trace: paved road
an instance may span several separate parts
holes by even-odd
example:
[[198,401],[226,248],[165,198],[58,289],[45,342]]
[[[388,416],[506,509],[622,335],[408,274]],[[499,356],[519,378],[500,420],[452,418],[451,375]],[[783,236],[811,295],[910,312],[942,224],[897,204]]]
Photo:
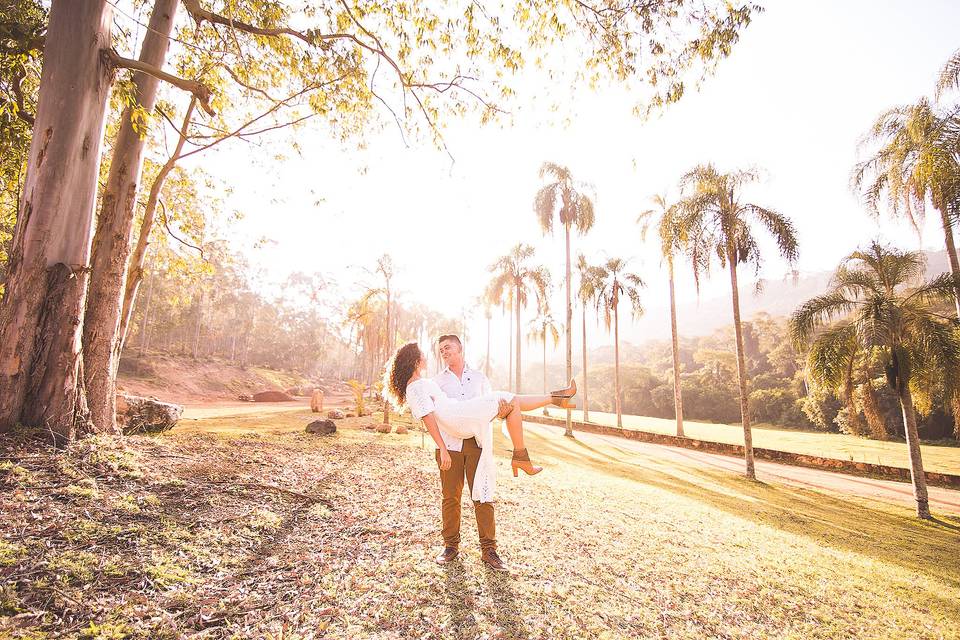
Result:
[[[873,479],[811,468],[785,465],[757,459],[755,465],[758,479],[775,481],[780,483],[833,493],[843,493],[913,507],[915,503],[911,485],[907,483]],[[624,451],[640,453],[665,460],[674,460],[681,464],[712,467],[739,473],[743,472],[743,459],[670,446],[642,442],[611,436],[578,432],[575,436],[584,443],[599,442]],[[960,491],[935,487],[928,487],[930,507],[935,512],[960,515]],[[523,427],[546,434],[555,434],[561,427],[526,422]]]

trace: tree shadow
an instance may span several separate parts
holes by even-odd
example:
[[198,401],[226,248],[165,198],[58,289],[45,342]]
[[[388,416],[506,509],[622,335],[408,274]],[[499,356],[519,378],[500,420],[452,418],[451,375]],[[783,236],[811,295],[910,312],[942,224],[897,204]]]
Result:
[[458,559],[443,566],[445,573],[445,592],[450,618],[446,625],[449,633],[448,637],[458,640],[464,640],[476,637],[477,631],[477,621],[473,611],[475,607],[472,603],[473,593],[468,589],[465,568]]
[[492,613],[495,624],[503,630],[506,638],[518,638],[527,637],[528,633],[523,624],[521,616],[516,606],[517,597],[512,586],[514,578],[509,572],[497,571],[484,567],[486,585],[492,601]]
[[528,439],[535,441],[535,450],[559,462],[587,468],[594,472],[635,481],[688,499],[692,499],[735,516],[813,540],[818,544],[856,553],[934,577],[949,585],[960,587],[960,554],[956,553],[960,540],[960,518],[944,516],[931,520],[919,520],[907,506],[901,512],[869,506],[854,499],[791,486],[752,481],[735,472],[672,461],[662,462],[647,454],[621,449],[622,455],[614,455],[577,439],[573,448],[568,439],[559,440],[536,433],[528,433]]

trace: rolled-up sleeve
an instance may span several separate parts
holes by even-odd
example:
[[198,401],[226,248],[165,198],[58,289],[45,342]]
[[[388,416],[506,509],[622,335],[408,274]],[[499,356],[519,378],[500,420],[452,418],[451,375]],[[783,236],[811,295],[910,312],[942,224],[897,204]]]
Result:
[[408,385],[406,397],[408,406],[415,419],[421,419],[425,416],[435,411],[435,404],[433,400],[430,396],[424,384],[414,384],[409,386]]

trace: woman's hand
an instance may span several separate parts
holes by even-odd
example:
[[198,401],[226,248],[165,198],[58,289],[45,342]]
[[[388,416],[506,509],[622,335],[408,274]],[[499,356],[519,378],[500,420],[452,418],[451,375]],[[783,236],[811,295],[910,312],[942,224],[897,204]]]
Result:
[[450,455],[446,448],[442,448],[439,452],[439,467],[441,471],[446,471],[450,469],[452,465],[452,460]]

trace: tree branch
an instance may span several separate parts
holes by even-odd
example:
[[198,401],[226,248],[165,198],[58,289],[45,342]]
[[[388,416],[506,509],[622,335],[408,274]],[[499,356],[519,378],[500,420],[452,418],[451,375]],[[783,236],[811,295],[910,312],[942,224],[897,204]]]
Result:
[[21,84],[25,76],[23,70],[19,69],[13,73],[11,87],[16,99],[17,111],[16,115],[23,121],[32,127],[35,121],[34,117],[26,108],[24,102],[24,97]]
[[205,112],[211,116],[216,116],[215,112],[209,103],[212,93],[209,87],[198,81],[181,78],[168,73],[156,67],[137,60],[121,57],[113,48],[102,52],[106,59],[112,66],[126,68],[141,72],[159,79],[190,93],[194,95]]

